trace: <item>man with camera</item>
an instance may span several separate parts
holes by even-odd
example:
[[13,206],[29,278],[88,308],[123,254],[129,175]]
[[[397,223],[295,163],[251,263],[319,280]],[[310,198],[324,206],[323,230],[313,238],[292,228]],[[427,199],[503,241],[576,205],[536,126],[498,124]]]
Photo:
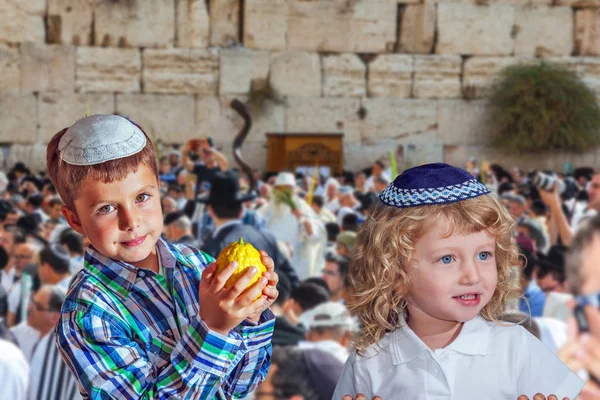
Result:
[[196,195],[208,192],[210,183],[215,174],[220,171],[226,171],[228,168],[228,162],[226,157],[214,147],[213,141],[211,137],[203,137],[199,139],[193,139],[187,142],[182,150],[182,162],[186,169],[196,177]]

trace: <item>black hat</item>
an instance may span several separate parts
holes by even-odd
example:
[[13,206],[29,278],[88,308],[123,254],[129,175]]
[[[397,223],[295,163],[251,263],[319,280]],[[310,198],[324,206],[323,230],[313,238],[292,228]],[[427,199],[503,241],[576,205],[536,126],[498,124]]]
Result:
[[164,226],[168,226],[182,217],[187,215],[182,211],[180,209],[179,211],[175,211],[167,214],[164,218]]
[[209,195],[200,197],[196,200],[200,202],[208,204],[227,204],[240,203],[252,200],[257,196],[253,193],[247,194],[240,193],[239,180],[238,176],[234,172],[228,171],[223,172],[219,172],[211,179],[211,187]]
[[550,249],[547,255],[539,260],[539,264],[541,268],[547,270],[565,271],[565,259],[566,247],[562,245],[553,245]]

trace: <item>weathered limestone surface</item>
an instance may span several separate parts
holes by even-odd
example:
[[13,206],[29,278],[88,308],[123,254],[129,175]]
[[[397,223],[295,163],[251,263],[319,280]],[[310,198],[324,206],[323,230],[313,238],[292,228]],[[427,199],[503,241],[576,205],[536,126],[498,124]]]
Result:
[[130,94],[117,95],[116,104],[116,111],[129,116],[135,121],[141,125],[153,141],[160,139],[162,143],[183,143],[190,139],[198,136],[195,127],[194,115],[195,109],[195,101],[194,96],[188,95]]
[[439,54],[484,55],[510,55],[513,50],[513,40],[511,35],[515,19],[515,8],[509,5],[495,4],[488,6],[481,6],[466,4],[443,3],[438,5],[438,39],[435,51]]
[[486,6],[494,4],[499,4],[520,6],[539,5],[552,5],[554,0],[422,0],[427,4],[452,3],[461,3],[466,4],[481,5]]
[[76,72],[76,88],[80,91],[119,92],[123,93],[140,91],[141,67],[141,58],[139,49],[124,49],[89,47],[77,47]]
[[245,0],[244,7],[244,23],[243,42],[246,47],[253,49],[276,50],[284,50],[287,46],[288,22],[288,0]]
[[436,23],[436,9],[435,4],[416,4],[414,5],[408,5],[403,13],[399,41],[399,52],[404,53],[420,53],[427,54],[431,53],[434,43]]
[[80,45],[86,46],[91,44],[92,36],[92,28],[93,14],[95,6],[95,0],[48,0],[48,38],[51,43],[56,43]]
[[595,8],[600,7],[600,0],[555,0],[555,5],[560,6],[567,6],[581,8]]
[[575,12],[575,42],[576,54],[586,56],[595,56],[600,55],[600,29],[599,25],[600,21],[599,9],[582,9]]
[[415,68],[413,94],[415,98],[427,98],[431,99],[438,98],[458,98],[462,97],[462,92],[460,78],[462,59],[460,56],[443,56],[419,55],[415,57]]
[[323,93],[325,97],[364,97],[366,93],[366,66],[360,58],[354,54],[342,54],[338,55],[324,56],[322,60],[323,64],[324,78],[324,82]]
[[75,47],[71,45],[48,45],[31,42],[21,44],[21,85],[24,92],[60,91],[67,92],[73,92],[75,87]]
[[94,14],[95,45],[117,47],[170,47],[174,45],[175,27],[175,0],[154,0],[152,1],[102,1],[97,3]]
[[540,7],[536,8],[524,8],[520,9],[516,12],[514,29],[515,35],[515,56],[539,56],[568,56],[572,53],[573,47],[573,12],[571,8],[567,7]]
[[463,93],[469,98],[486,96],[490,94],[490,90],[498,78],[498,74],[505,68],[511,65],[525,62],[526,59],[511,57],[473,57],[466,60],[463,67]]
[[441,142],[448,144],[456,144],[463,145],[484,144],[489,142],[489,135],[485,128],[486,111],[486,102],[482,100],[467,102],[460,100],[447,100],[438,102],[439,112],[438,126]]
[[218,1],[214,1],[210,3],[210,45],[215,46],[227,46],[240,41],[239,28],[240,4],[240,0],[222,0]]
[[298,97],[287,99],[285,114],[285,132],[337,133],[344,132],[344,142],[353,142],[360,141],[361,121],[358,116],[358,112],[360,108],[360,99],[333,98],[331,99],[319,98]]
[[289,51],[280,53],[272,53],[271,60],[270,85],[278,95],[287,96],[292,96],[317,97],[321,95],[321,68],[319,55],[315,53]]
[[414,56],[404,55],[379,55],[376,59],[369,64],[368,87],[369,96],[374,97],[407,98],[411,96],[412,90],[412,84],[414,69]]
[[2,0],[0,3],[0,43],[3,42],[15,43],[31,41],[36,42],[44,42],[45,38],[44,16],[46,5],[45,0]]
[[252,88],[256,89],[265,88],[268,79],[270,64],[270,56],[268,51],[256,51],[240,48],[234,49],[223,49],[220,53],[220,75],[219,92],[221,95],[226,94],[248,94]]
[[6,46],[0,44],[0,87],[3,92],[18,92],[21,88],[21,73],[19,49]]
[[209,95],[217,93],[219,66],[219,56],[215,50],[197,49],[147,49],[143,51],[143,71],[144,91],[150,93],[195,93]]
[[190,48],[204,48],[208,46],[209,38],[209,16],[207,7],[207,3],[203,0],[175,0],[176,4],[176,33],[176,46]]
[[0,142],[27,143],[34,143],[37,139],[37,124],[38,116],[36,104],[36,97],[32,94],[18,94],[0,93],[0,121],[3,121],[0,125]]
[[438,136],[438,109],[437,102],[411,99],[365,99],[362,106],[367,110],[367,115],[361,126],[361,136],[363,140],[376,141],[386,138],[413,142],[419,142],[437,140]]
[[39,95],[38,104],[40,127],[40,141],[44,143],[48,143],[54,134],[65,128],[70,126],[80,119],[87,115],[100,114],[111,114],[115,112],[115,100],[113,94],[90,93],[91,94],[65,93],[45,93]]
[[289,2],[288,27],[288,47],[293,48],[314,51],[357,52],[380,53],[393,50],[396,39],[396,16],[397,6],[386,1],[376,0],[356,0],[351,2],[336,0],[319,0],[311,1],[293,0]]

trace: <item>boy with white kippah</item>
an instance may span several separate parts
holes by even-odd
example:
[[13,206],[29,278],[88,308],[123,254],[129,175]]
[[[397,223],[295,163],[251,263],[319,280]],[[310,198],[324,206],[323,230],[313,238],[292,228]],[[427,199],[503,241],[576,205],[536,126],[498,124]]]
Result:
[[256,284],[245,290],[257,270],[252,268],[228,289],[223,286],[238,266],[234,261],[218,274],[213,258],[187,245],[170,243],[160,238],[163,226],[156,155],[152,143],[140,127],[125,117],[114,115],[94,115],[82,119],[54,136],[47,148],[47,162],[49,174],[65,204],[62,212],[70,226],[76,231],[88,237],[91,244],[86,250],[83,269],[75,277],[63,306],[61,318],[56,328],[58,346],[63,358],[76,377],[83,398],[104,399],[211,399],[240,398],[249,395],[266,376],[270,363],[274,317],[268,308],[277,297],[277,277],[271,259],[263,251],[261,260],[268,268]]

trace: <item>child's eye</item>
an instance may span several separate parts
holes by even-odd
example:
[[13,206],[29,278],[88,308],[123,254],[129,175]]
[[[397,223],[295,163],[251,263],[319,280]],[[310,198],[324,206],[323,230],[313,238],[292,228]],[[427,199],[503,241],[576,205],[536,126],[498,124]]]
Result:
[[142,193],[144,194],[141,194],[136,197],[136,201],[139,202],[143,202],[147,201],[150,196],[150,195],[146,193]]
[[106,214],[112,211],[114,207],[111,205],[105,205],[97,210],[97,213],[100,214]]
[[438,261],[442,263],[443,264],[450,264],[453,260],[454,262],[454,257],[450,255],[446,255],[446,256],[441,257]]
[[489,259],[491,257],[491,253],[486,251],[485,252],[481,252],[478,254],[479,260],[480,260],[484,261]]

